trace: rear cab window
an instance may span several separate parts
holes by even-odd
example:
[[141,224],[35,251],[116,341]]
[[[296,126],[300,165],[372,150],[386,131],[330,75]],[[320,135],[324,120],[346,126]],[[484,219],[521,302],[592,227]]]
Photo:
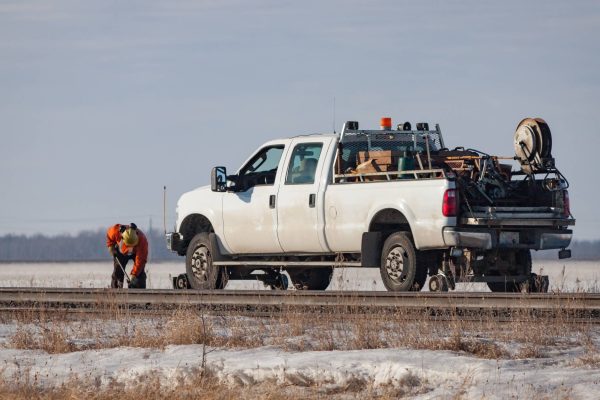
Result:
[[287,171],[285,182],[286,185],[301,184],[312,184],[315,182],[316,172],[323,145],[323,143],[300,143],[295,146],[291,155]]

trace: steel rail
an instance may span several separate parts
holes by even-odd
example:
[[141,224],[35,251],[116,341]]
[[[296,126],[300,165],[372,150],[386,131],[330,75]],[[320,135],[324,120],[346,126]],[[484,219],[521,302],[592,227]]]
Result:
[[62,308],[68,309],[89,308],[172,309],[183,307],[187,308],[257,310],[272,309],[287,310],[305,308],[324,311],[331,310],[350,312],[367,312],[378,309],[401,310],[428,310],[434,313],[451,311],[465,313],[497,311],[524,311],[584,313],[595,319],[600,319],[600,294],[592,293],[557,293],[533,294],[511,293],[458,292],[442,293],[417,292],[333,291],[279,291],[215,290],[211,291],[181,290],[107,289],[22,288],[0,288],[0,308],[15,307]]

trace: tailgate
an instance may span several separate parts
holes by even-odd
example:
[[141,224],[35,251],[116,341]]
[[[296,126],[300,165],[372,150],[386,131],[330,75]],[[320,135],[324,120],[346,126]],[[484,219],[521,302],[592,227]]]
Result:
[[570,216],[564,216],[562,208],[552,207],[492,207],[477,206],[468,209],[459,220],[460,225],[481,226],[520,226],[561,227],[575,225],[575,219]]

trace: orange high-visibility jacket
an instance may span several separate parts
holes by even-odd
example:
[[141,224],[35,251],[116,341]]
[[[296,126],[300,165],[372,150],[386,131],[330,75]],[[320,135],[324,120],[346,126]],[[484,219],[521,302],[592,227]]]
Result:
[[131,276],[136,276],[143,271],[148,257],[148,242],[146,236],[138,228],[137,233],[139,240],[137,246],[129,247],[122,243],[122,238],[120,230],[121,224],[116,224],[108,229],[106,237],[106,244],[108,248],[120,244],[120,250],[122,254],[127,254],[131,252],[135,253],[134,265],[131,272]]

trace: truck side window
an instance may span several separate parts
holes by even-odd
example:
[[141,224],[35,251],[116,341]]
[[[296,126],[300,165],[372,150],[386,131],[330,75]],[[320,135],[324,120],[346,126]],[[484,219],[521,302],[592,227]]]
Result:
[[289,164],[285,184],[313,184],[315,180],[315,176],[317,167],[323,144],[321,143],[302,143],[295,146]]
[[279,162],[283,153],[284,145],[277,145],[264,148],[251,159],[241,170],[239,176],[238,184],[245,190],[258,185],[273,185],[275,181]]

